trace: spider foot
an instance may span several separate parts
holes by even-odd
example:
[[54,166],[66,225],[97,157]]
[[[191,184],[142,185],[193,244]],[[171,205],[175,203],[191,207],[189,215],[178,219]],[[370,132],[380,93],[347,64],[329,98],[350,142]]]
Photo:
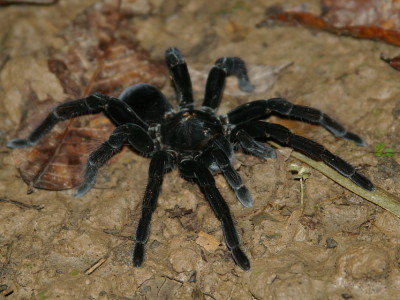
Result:
[[276,158],[276,150],[272,147],[268,145],[260,143],[261,142],[255,141],[251,145],[251,147],[245,148],[245,151],[254,156],[265,159],[272,158]]
[[7,147],[10,148],[14,149],[27,147],[32,145],[34,144],[27,139],[13,139],[7,142]]
[[276,158],[276,150],[272,147],[266,144],[260,142],[256,140],[252,137],[244,130],[239,129],[236,133],[233,133],[233,136],[235,136],[235,138],[240,144],[243,150],[247,153],[255,156],[261,158],[265,159],[272,158]]
[[253,199],[251,194],[249,190],[243,185],[241,187],[236,190],[235,191],[236,196],[243,206],[249,208],[253,206]]
[[165,57],[167,64],[171,67],[173,67],[179,64],[184,64],[185,62],[185,61],[182,55],[178,49],[174,47],[169,47],[165,52]]
[[255,87],[246,79],[239,79],[238,84],[241,91],[249,93],[253,92],[255,89]]
[[88,181],[87,181],[81,184],[76,190],[74,194],[74,197],[81,197],[85,195],[93,186],[95,183],[95,178],[92,179],[94,180]]
[[238,247],[234,247],[236,248],[232,248],[231,251],[233,257],[237,265],[240,266],[243,270],[248,271],[250,268],[250,262],[245,253]]
[[357,172],[354,173],[354,174],[350,176],[350,179],[359,186],[367,190],[372,192],[376,190],[375,186],[372,183],[368,178],[361,174]]
[[140,267],[142,264],[144,260],[144,244],[139,242],[136,242],[133,252],[133,265],[136,267]]
[[351,132],[347,132],[346,134],[342,136],[343,138],[348,140],[353,141],[355,142],[357,146],[363,146],[361,147],[367,146],[367,143],[359,136]]

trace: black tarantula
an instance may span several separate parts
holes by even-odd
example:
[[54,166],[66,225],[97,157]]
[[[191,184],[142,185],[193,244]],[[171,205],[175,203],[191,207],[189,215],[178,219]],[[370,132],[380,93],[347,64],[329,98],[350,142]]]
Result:
[[253,90],[248,77],[244,61],[236,57],[224,57],[217,60],[208,75],[203,103],[198,109],[194,108],[191,79],[184,59],[177,48],[168,48],[165,54],[168,68],[176,89],[178,104],[176,111],[157,87],[147,84],[139,84],[129,87],[116,98],[98,92],[85,98],[58,105],[26,139],[12,139],[6,145],[11,148],[20,148],[34,145],[60,121],[86,114],[92,114],[102,112],[116,124],[116,128],[107,140],[96,150],[90,154],[84,175],[84,182],[76,189],[75,196],[79,197],[85,194],[93,187],[99,168],[126,144],[132,146],[138,153],[151,158],[149,169],[149,176],[143,200],[141,215],[136,232],[133,259],[134,266],[140,266],[144,260],[145,245],[148,239],[152,214],[155,210],[164,174],[177,167],[183,177],[197,183],[221,224],[227,246],[237,264],[244,270],[250,269],[250,262],[240,245],[239,238],[228,206],[216,187],[213,172],[220,171],[244,207],[249,207],[253,205],[252,197],[236,170],[232,166],[235,145],[242,148],[245,153],[266,159],[276,157],[275,149],[261,142],[273,140],[302,152],[315,160],[322,161],[366,190],[373,191],[375,186],[351,165],[316,142],[292,133],[281,125],[260,121],[273,114],[321,125],[334,135],[353,141],[360,146],[365,146],[364,141],[357,135],[348,131],[333,119],[317,109],[293,104],[283,98],[253,101],[239,106],[224,115],[216,115],[222,96],[226,77],[232,75],[236,76],[241,90],[248,92]]

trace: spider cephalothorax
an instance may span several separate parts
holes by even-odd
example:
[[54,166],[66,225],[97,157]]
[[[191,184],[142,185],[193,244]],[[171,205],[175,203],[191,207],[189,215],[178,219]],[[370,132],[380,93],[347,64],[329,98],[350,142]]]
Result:
[[232,74],[238,78],[240,88],[244,91],[251,92],[253,88],[249,81],[245,64],[239,57],[226,57],[218,59],[209,74],[206,85],[204,99],[201,108],[194,109],[192,85],[185,61],[177,48],[169,48],[166,52],[166,61],[177,92],[178,108],[176,112],[159,89],[149,84],[139,84],[129,87],[117,98],[98,93],[57,106],[31,134],[27,139],[13,139],[8,142],[8,147],[15,148],[25,147],[34,145],[60,121],[82,115],[102,112],[114,122],[117,127],[106,142],[89,155],[83,182],[77,189],[75,196],[82,196],[93,187],[98,169],[127,143],[146,157],[151,157],[148,181],[143,200],[141,216],[136,233],[133,255],[133,264],[138,267],[143,263],[145,245],[148,239],[152,214],[155,209],[164,174],[177,167],[182,176],[197,183],[221,223],[227,246],[237,264],[244,270],[250,269],[250,263],[246,255],[240,247],[240,243],[229,208],[216,187],[212,172],[216,171],[221,172],[238,199],[246,207],[251,207],[253,203],[251,195],[237,172],[232,166],[234,144],[242,149],[245,153],[263,158],[275,158],[275,150],[262,142],[273,140],[293,148],[317,160],[322,161],[363,188],[370,191],[374,190],[374,186],[367,178],[356,171],[354,167],[319,144],[303,137],[294,134],[281,125],[260,121],[271,114],[275,114],[321,125],[336,136],[351,140],[361,146],[365,145],[363,140],[317,109],[293,104],[282,98],[255,101],[244,104],[219,117],[216,113],[222,96],[226,77]]

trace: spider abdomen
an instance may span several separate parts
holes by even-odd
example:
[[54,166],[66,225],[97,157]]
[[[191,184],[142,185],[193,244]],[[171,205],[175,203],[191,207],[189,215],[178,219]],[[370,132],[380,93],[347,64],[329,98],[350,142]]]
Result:
[[178,151],[198,151],[203,149],[207,146],[208,142],[216,136],[223,133],[223,129],[219,120],[214,116],[205,112],[197,110],[190,110],[188,111],[183,111],[176,114],[164,121],[161,125],[161,133],[163,145]]

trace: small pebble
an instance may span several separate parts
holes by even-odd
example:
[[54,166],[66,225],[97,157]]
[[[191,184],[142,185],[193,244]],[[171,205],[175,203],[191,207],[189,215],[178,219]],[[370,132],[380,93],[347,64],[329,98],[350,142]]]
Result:
[[331,248],[336,248],[338,244],[333,238],[329,237],[326,240],[326,248],[333,249]]

